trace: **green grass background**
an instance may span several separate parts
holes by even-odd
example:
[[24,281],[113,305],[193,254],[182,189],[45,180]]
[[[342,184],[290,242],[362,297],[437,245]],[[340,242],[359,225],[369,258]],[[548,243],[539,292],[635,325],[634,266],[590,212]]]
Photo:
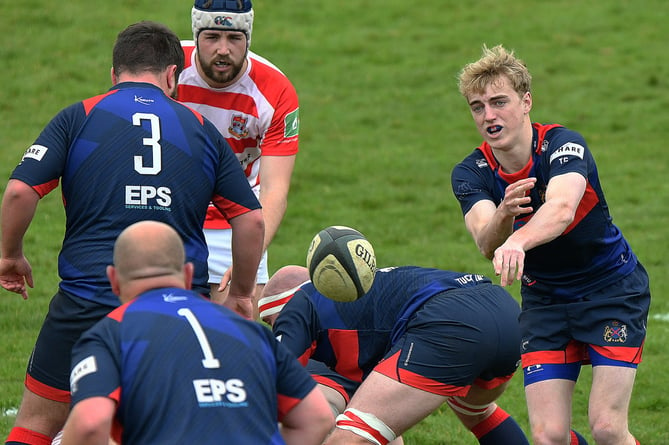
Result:
[[[669,432],[665,420],[669,405],[666,389],[669,382],[669,313],[667,271],[669,225],[667,169],[669,165],[664,132],[667,126],[669,63],[667,57],[669,7],[664,0],[631,1],[619,0],[488,1],[468,2],[450,0],[323,2],[311,0],[255,0],[256,17],[252,48],[278,65],[293,81],[301,100],[301,144],[284,222],[270,250],[270,268],[303,263],[310,238],[324,226],[340,224],[356,227],[374,243],[379,265],[413,264],[492,274],[491,265],[477,251],[462,222],[460,211],[450,189],[450,169],[480,142],[465,102],[457,93],[456,76],[461,66],[480,57],[481,44],[502,44],[517,51],[533,72],[534,121],[560,123],[582,132],[595,155],[612,214],[650,273],[653,298],[644,361],[639,370],[630,415],[631,429],[644,445],[669,444]],[[3,2],[0,22],[0,193],[14,165],[53,115],[71,103],[106,90],[110,85],[111,48],[117,32],[142,18],[164,22],[185,39],[190,38],[190,2],[184,0],[93,2],[80,0]],[[33,267],[35,282],[28,301],[2,290],[0,299],[0,440],[9,432],[21,395],[25,364],[57,282],[56,259],[63,232],[63,210],[57,190],[42,201],[25,241],[25,251]],[[405,434],[406,444],[476,444],[445,407]],[[518,373],[500,403],[529,432],[521,378]],[[588,438],[587,409],[590,369],[584,368],[574,399],[574,426]]]

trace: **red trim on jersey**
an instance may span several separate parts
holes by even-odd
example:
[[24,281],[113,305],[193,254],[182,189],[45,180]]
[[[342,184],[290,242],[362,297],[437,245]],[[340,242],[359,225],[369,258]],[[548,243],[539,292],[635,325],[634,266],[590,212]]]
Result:
[[120,402],[121,398],[122,389],[119,387],[110,393],[108,397],[111,399],[117,401],[115,402]]
[[317,347],[317,345],[316,341],[313,341],[312,343],[303,354],[298,357],[298,361],[304,366],[306,366],[309,360],[312,356]]
[[53,401],[65,403],[70,403],[71,399],[70,392],[52,387],[36,380],[27,373],[25,380],[25,387],[34,393],[40,396]]
[[359,340],[357,331],[347,330],[330,329],[328,332],[328,337],[333,348],[337,361],[335,371],[341,375],[355,381],[361,381],[363,374],[359,364]]
[[108,96],[117,92],[119,90],[113,90],[106,93],[86,99],[82,101],[84,107],[85,113],[87,116],[93,108],[102,100]]
[[59,179],[55,179],[46,183],[33,186],[32,185],[32,189],[36,191],[40,197],[40,198],[45,196],[57,187],[59,183]]
[[285,415],[297,405],[302,400],[295,398],[279,394],[277,395],[278,405],[278,420],[281,421]]
[[489,433],[510,417],[509,414],[499,407],[487,418],[472,428],[471,431],[477,439],[481,439],[481,438]]
[[259,115],[255,101],[252,97],[245,94],[241,94],[229,92],[221,92],[195,86],[180,84],[178,87],[178,96],[180,100],[191,103],[196,103],[210,106],[218,108],[237,110],[244,110],[244,112],[257,118]]
[[124,430],[123,426],[117,418],[115,415],[112,421],[111,432],[110,436],[117,444],[121,444],[122,442],[122,435]]
[[567,227],[563,233],[564,234],[568,233],[584,219],[595,206],[599,203],[599,199],[596,192],[588,182],[584,194],[580,201],[577,209],[575,215],[573,222]]
[[32,445],[51,445],[53,439],[45,435],[25,428],[19,427],[13,427],[8,436],[5,443],[18,443]]
[[[562,127],[558,124],[543,125],[539,123],[533,123],[532,126],[538,133],[535,151],[537,153],[541,153],[542,146],[546,133],[550,130],[557,127]],[[483,154],[491,169],[496,170],[499,165],[493,154],[491,146],[487,142],[483,142],[478,148]],[[529,164],[531,165],[532,158],[531,157]],[[529,171],[528,165],[523,170],[524,172],[527,167]]]
[[312,378],[318,383],[322,385],[326,386],[336,391],[345,399],[345,403],[348,404],[350,400],[348,394],[344,388],[344,387],[334,380],[330,378],[320,375],[312,374]]
[[231,219],[235,217],[251,211],[251,209],[228,200],[220,196],[215,196],[212,200],[216,205],[226,219]]
[[222,216],[220,211],[214,206],[210,206],[207,211],[205,221],[203,227],[206,229],[218,229],[216,230],[225,229],[229,229],[232,227],[227,220]]
[[455,386],[442,383],[399,367],[398,363],[401,351],[399,351],[392,356],[379,362],[375,367],[374,370],[392,379],[410,386],[416,388],[435,394],[446,396],[466,396],[472,385],[462,386]]
[[124,316],[124,314],[130,303],[126,303],[116,308],[107,315],[107,317],[112,319],[118,322],[121,322]]

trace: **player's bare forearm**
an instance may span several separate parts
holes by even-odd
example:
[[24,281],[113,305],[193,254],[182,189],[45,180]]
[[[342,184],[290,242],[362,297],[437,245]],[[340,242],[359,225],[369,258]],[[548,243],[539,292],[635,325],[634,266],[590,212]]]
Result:
[[12,179],[8,183],[3,198],[2,205],[0,226],[2,231],[1,240],[2,245],[0,255],[4,258],[21,258],[23,255],[23,238],[34,216],[39,199],[39,195],[28,185],[21,181]]
[[230,285],[229,295],[251,296],[254,292],[258,266],[263,253],[264,229],[263,213],[261,209],[256,209],[231,219],[230,222],[232,229],[232,262],[234,266],[232,270]]
[[263,250],[264,251],[268,248],[279,228],[286,211],[291,178],[294,166],[295,159],[295,155],[290,156],[263,156],[261,160],[260,174],[261,180],[261,184],[259,196],[259,200],[262,205],[265,225],[265,236]]

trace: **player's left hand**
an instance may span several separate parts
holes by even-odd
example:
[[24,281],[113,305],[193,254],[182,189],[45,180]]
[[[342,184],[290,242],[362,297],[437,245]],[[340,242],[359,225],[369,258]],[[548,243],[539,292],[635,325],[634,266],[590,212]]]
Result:
[[513,284],[514,280],[520,280],[523,274],[524,270],[525,251],[521,245],[514,243],[512,239],[507,239],[507,241],[495,250],[493,259],[492,260],[495,274],[501,277],[500,285],[505,286]]

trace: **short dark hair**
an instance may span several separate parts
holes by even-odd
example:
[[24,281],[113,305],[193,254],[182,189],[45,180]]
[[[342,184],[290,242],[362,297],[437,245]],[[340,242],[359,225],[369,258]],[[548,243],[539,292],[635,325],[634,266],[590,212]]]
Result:
[[131,25],[119,33],[113,51],[113,67],[116,75],[126,72],[134,74],[145,72],[160,73],[172,64],[177,66],[177,79],[184,67],[184,54],[179,37],[168,27],[160,23],[149,21],[142,21]]

